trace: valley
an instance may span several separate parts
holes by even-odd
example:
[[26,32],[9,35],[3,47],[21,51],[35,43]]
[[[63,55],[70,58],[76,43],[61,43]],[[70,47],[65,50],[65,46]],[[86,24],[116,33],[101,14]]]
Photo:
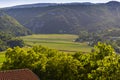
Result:
[[[10,7],[0,8],[0,70],[2,71],[20,69],[30,69],[34,73],[42,80],[120,80],[120,21],[120,2],[116,1],[110,1],[105,3],[86,3],[88,2],[82,3],[43,3],[29,4],[14,6]],[[12,75],[8,77],[13,77]]]
[[25,44],[31,46],[40,45],[50,48],[59,50],[65,52],[75,52],[79,51],[87,53],[85,52],[91,52],[92,47],[88,46],[88,44],[86,43],[81,43],[75,42],[75,39],[79,37],[77,35],[63,34],[35,34],[31,35],[22,37],[19,37],[24,40]]

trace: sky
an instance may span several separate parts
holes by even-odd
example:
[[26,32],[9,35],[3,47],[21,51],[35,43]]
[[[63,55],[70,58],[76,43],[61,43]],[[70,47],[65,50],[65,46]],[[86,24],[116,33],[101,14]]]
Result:
[[[39,3],[65,3],[78,2],[86,2],[99,3],[105,3],[110,1],[114,1],[112,0],[0,0],[0,8],[13,6],[18,5],[26,4]],[[115,1],[119,1],[120,3],[120,0],[113,0]]]

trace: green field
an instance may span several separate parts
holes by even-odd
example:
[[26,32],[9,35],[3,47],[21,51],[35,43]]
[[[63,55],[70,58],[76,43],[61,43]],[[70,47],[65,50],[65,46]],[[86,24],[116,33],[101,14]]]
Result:
[[25,42],[26,44],[31,46],[36,45],[40,45],[50,48],[55,49],[66,52],[77,52],[75,51],[90,52],[92,48],[93,47],[88,46],[87,43],[78,43],[73,41],[79,36],[75,35],[63,34],[38,34],[36,35],[32,35],[21,37],[19,38],[22,38]]

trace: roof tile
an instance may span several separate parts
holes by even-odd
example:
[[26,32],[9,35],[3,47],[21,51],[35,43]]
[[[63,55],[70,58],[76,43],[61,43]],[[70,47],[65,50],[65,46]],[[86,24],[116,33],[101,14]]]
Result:
[[37,75],[34,74],[31,70],[27,69],[19,69],[15,70],[11,70],[1,71],[0,74],[0,80],[39,80],[39,77],[38,79]]

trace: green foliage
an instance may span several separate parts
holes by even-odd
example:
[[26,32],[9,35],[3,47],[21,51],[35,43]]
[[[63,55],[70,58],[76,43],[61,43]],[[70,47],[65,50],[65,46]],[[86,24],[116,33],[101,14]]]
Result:
[[[36,46],[36,47],[31,48],[24,50],[24,49],[19,47],[15,47],[14,49],[9,48],[5,54],[6,60],[3,65],[3,69],[14,69],[15,67],[15,69],[19,68],[23,68],[24,65],[24,69],[26,67],[33,68],[34,66],[33,65],[37,63],[38,63],[39,59],[40,61],[42,57],[45,56],[47,58],[51,57],[55,55],[56,55],[57,51],[55,50],[48,49],[40,46]],[[5,65],[11,65],[9,66],[5,67],[7,66]]]
[[[120,8],[119,3],[117,4],[112,3],[108,5],[107,3],[105,4],[97,4],[99,5],[94,4],[90,5],[80,4],[68,4],[70,5],[65,4],[56,6],[40,7],[33,7],[30,5],[28,5],[32,7],[27,8],[25,6],[21,6],[24,8],[12,8],[5,10],[7,13],[22,23],[22,25],[23,25],[30,29],[32,32],[37,33],[56,33],[60,33],[64,34],[67,33],[79,34],[79,31],[83,31],[83,30],[91,32],[99,32],[107,30],[112,30],[116,29],[119,30],[119,25],[120,25],[119,20],[120,20],[119,17],[120,10],[117,8]],[[120,35],[119,31],[117,32],[114,31],[112,32],[117,34],[113,34],[111,35],[116,35],[120,36]]]
[[15,39],[9,39],[11,40],[7,41],[7,45],[12,48],[17,47],[15,46],[23,47],[25,45],[23,41],[23,40],[17,38]]
[[[2,32],[6,34],[10,34],[16,36],[22,36],[31,34],[31,32],[20,24],[20,23],[13,18],[7,15],[8,14],[4,14],[0,16],[0,32]],[[0,13],[1,15],[1,11]]]
[[93,33],[90,32],[82,31],[79,33],[79,37],[74,41],[79,42],[88,42],[89,47],[90,46],[93,46],[97,44],[99,42],[104,42],[106,40],[105,36],[104,38],[102,33],[99,33],[95,32],[97,33],[91,32]]
[[[83,65],[85,69],[85,70],[84,74],[83,79],[89,80],[93,79],[91,80],[108,80],[106,79],[110,80],[114,80],[114,78],[117,80],[119,80],[120,78],[118,75],[120,75],[120,61],[119,63],[120,56],[115,53],[113,49],[112,49],[110,45],[106,45],[104,42],[104,44],[98,43],[98,45],[96,47],[95,51],[89,54],[80,54],[79,58],[78,56],[76,57],[77,56],[73,56],[80,61]],[[78,53],[74,54],[77,55],[78,55]],[[87,76],[86,78],[84,77]]]
[[3,51],[10,47],[12,48],[17,46],[22,47],[24,46],[24,44],[23,40],[22,40],[18,38],[12,38],[14,37],[10,34],[7,34],[0,32],[0,51]]
[[18,36],[22,36],[26,35],[31,34],[31,32],[20,24],[20,23],[13,18],[6,14],[2,11],[0,9],[0,51],[4,51],[5,50],[9,47],[19,46],[22,47],[23,46],[22,42],[23,44],[22,40],[13,40],[12,37]]
[[11,36],[7,34],[0,32],[0,51],[3,51],[7,49],[8,47],[6,42],[10,39],[11,39]]
[[2,66],[2,65],[5,59],[5,55],[4,52],[0,52],[0,71]]
[[114,48],[117,53],[120,53],[120,37],[118,35],[120,34],[116,35],[114,35],[118,33],[115,33],[119,31],[119,29],[117,30],[109,30],[111,31],[107,30],[102,32],[92,32],[92,33],[84,31],[81,31],[78,38],[74,41],[77,42],[87,42],[89,46],[92,46],[97,45],[98,42],[101,42],[109,44]]
[[79,71],[80,68],[82,72],[82,68],[83,68],[78,60],[75,59],[71,56],[60,56],[58,57],[56,56],[52,58],[47,62],[46,68],[47,72],[48,76],[47,74],[48,79],[52,80],[56,79],[54,80],[60,80],[58,79],[65,80],[78,80],[80,77],[81,76],[77,73],[81,73]]
[[39,76],[41,80],[115,80],[113,79],[119,80],[120,78],[120,55],[116,54],[111,46],[104,43],[98,43],[98,44],[95,48],[94,52],[84,54],[80,52],[74,53],[76,54],[70,55],[64,54],[55,50],[46,48],[41,46],[35,46],[32,48],[28,48],[28,49],[17,47],[13,49],[8,49],[5,55],[6,58],[2,66],[2,69],[15,69],[24,68],[28,68],[32,70]]

